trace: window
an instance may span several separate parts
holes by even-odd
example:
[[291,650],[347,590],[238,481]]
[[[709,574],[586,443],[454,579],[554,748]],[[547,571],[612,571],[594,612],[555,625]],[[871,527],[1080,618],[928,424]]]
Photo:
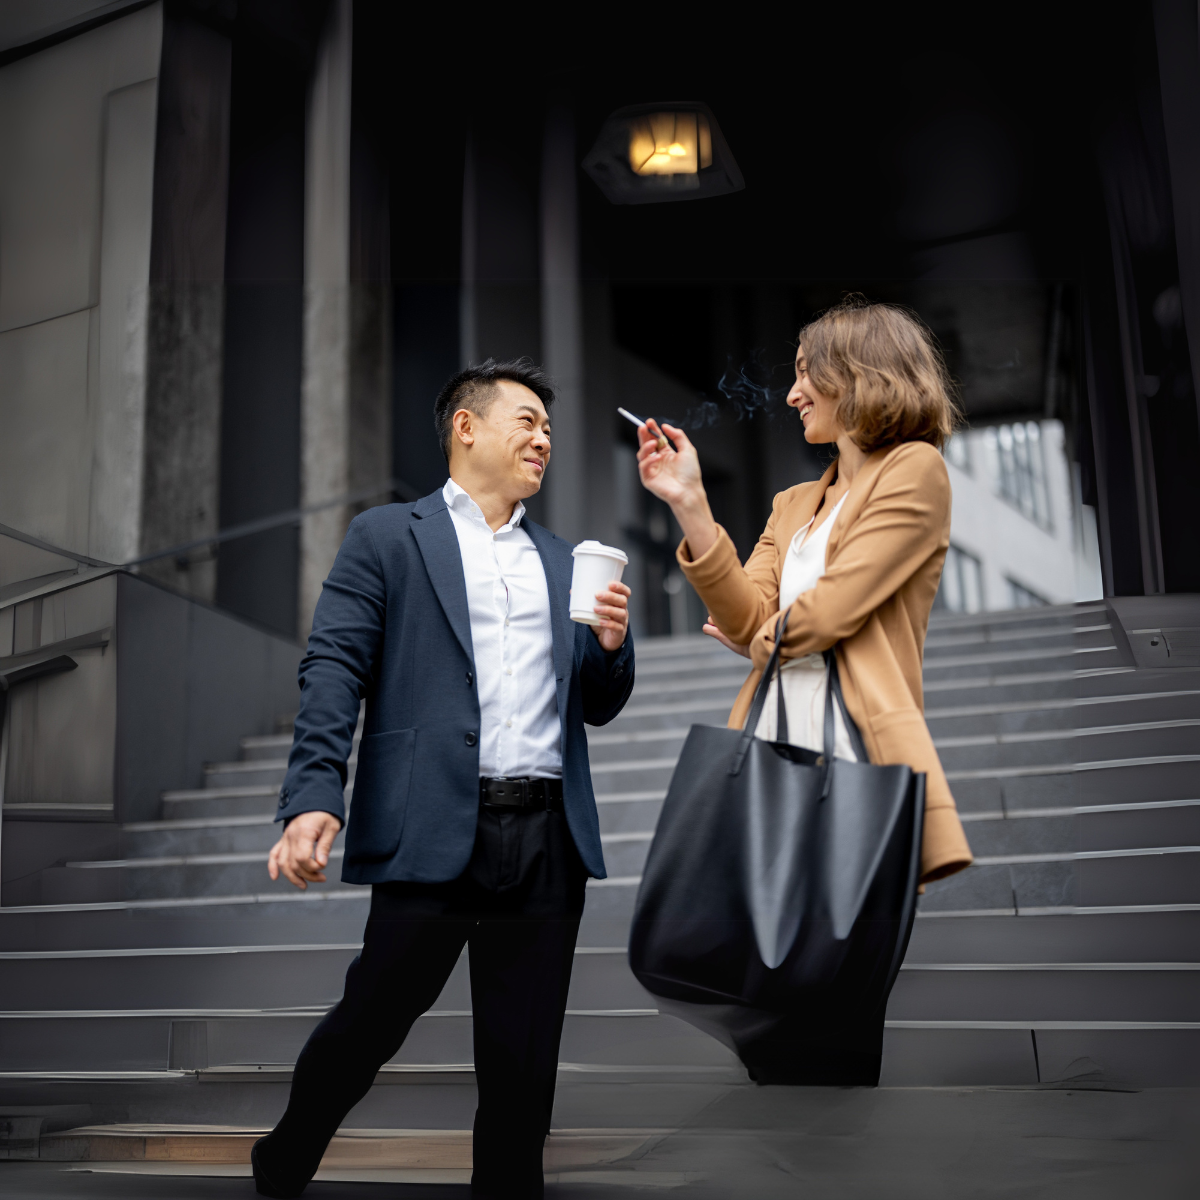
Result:
[[994,456],[997,468],[996,488],[999,494],[1031,520],[1046,529],[1053,528],[1041,430],[1037,422],[1031,421],[989,428],[986,433],[989,449]]
[[934,610],[964,613],[975,613],[984,609],[981,563],[977,557],[952,544],[948,550],[938,591],[934,601]]
[[1009,603],[1011,608],[1027,608],[1045,606],[1049,604],[1048,600],[1034,591],[1010,578],[1006,580],[1009,591]]

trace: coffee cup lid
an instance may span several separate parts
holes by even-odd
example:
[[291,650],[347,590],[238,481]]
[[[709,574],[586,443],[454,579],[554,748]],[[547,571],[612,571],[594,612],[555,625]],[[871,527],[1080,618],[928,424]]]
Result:
[[602,556],[614,559],[624,564],[629,564],[627,554],[618,548],[607,546],[595,540],[585,540],[574,547],[571,555],[576,556],[581,554]]

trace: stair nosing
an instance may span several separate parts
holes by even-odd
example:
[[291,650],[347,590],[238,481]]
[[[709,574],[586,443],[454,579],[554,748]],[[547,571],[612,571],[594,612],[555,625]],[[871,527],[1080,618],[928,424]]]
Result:
[[901,971],[962,972],[1047,972],[1051,971],[1092,973],[1101,972],[1200,972],[1200,962],[1170,961],[1155,961],[1139,962],[1119,961],[1109,962],[978,962],[902,963]]
[[[25,961],[79,960],[121,958],[190,957],[223,956],[249,954],[304,952],[341,952],[361,950],[363,942],[338,943],[277,943],[254,945],[127,947],[76,949],[0,951],[0,960]],[[626,955],[626,947],[594,947],[577,945],[573,950],[577,956]]]
[[1200,762],[1200,754],[1178,754],[1140,757],[1121,759],[1042,764],[1023,766],[955,770],[945,772],[948,781],[963,781],[976,779],[1030,777],[1040,775],[1057,775],[1080,772],[1128,768],[1139,766],[1153,766],[1192,762]]
[[967,706],[943,709],[928,709],[924,713],[926,720],[935,720],[1029,712],[1049,711],[1111,703],[1132,702],[1187,696],[1200,696],[1200,689],[1183,689],[1172,691],[1123,694],[1110,696],[1082,697],[1014,702],[991,705]]
[[[332,1001],[324,1005],[307,1005],[288,1008],[232,1008],[200,1007],[184,1008],[164,1007],[109,1009],[32,1009],[0,1010],[0,1020],[52,1020],[165,1019],[188,1020],[286,1019],[324,1017],[338,1002]],[[658,1008],[573,1009],[567,1008],[564,1016],[582,1018],[623,1019],[657,1017],[664,1015]],[[472,1009],[444,1010],[431,1009],[418,1015],[417,1019],[459,1019],[473,1017]]]
[[926,1030],[947,1029],[1065,1031],[1103,1030],[1116,1031],[1154,1030],[1170,1031],[1200,1030],[1200,1022],[1163,1021],[1079,1020],[943,1020],[887,1019],[884,1028],[895,1029]]

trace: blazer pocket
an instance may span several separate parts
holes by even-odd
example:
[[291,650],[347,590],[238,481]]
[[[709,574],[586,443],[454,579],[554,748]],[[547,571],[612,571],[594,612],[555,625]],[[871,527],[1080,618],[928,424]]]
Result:
[[416,729],[408,729],[363,736],[360,745],[346,839],[347,859],[388,859],[395,853],[400,841],[406,813],[413,765]]

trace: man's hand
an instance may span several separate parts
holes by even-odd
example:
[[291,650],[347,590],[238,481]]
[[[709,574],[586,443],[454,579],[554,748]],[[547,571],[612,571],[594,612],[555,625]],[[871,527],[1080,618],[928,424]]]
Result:
[[594,610],[602,619],[598,625],[593,628],[603,649],[607,652],[613,652],[619,649],[624,643],[628,627],[628,598],[631,594],[630,588],[622,582],[610,583],[609,590],[595,594],[597,602]]
[[268,872],[272,880],[278,879],[281,872],[292,884],[303,890],[307,889],[308,882],[326,882],[324,868],[328,863],[330,851],[335,837],[341,828],[341,822],[331,814],[323,811],[310,811],[299,815],[288,822],[280,839],[271,849],[268,860]]

